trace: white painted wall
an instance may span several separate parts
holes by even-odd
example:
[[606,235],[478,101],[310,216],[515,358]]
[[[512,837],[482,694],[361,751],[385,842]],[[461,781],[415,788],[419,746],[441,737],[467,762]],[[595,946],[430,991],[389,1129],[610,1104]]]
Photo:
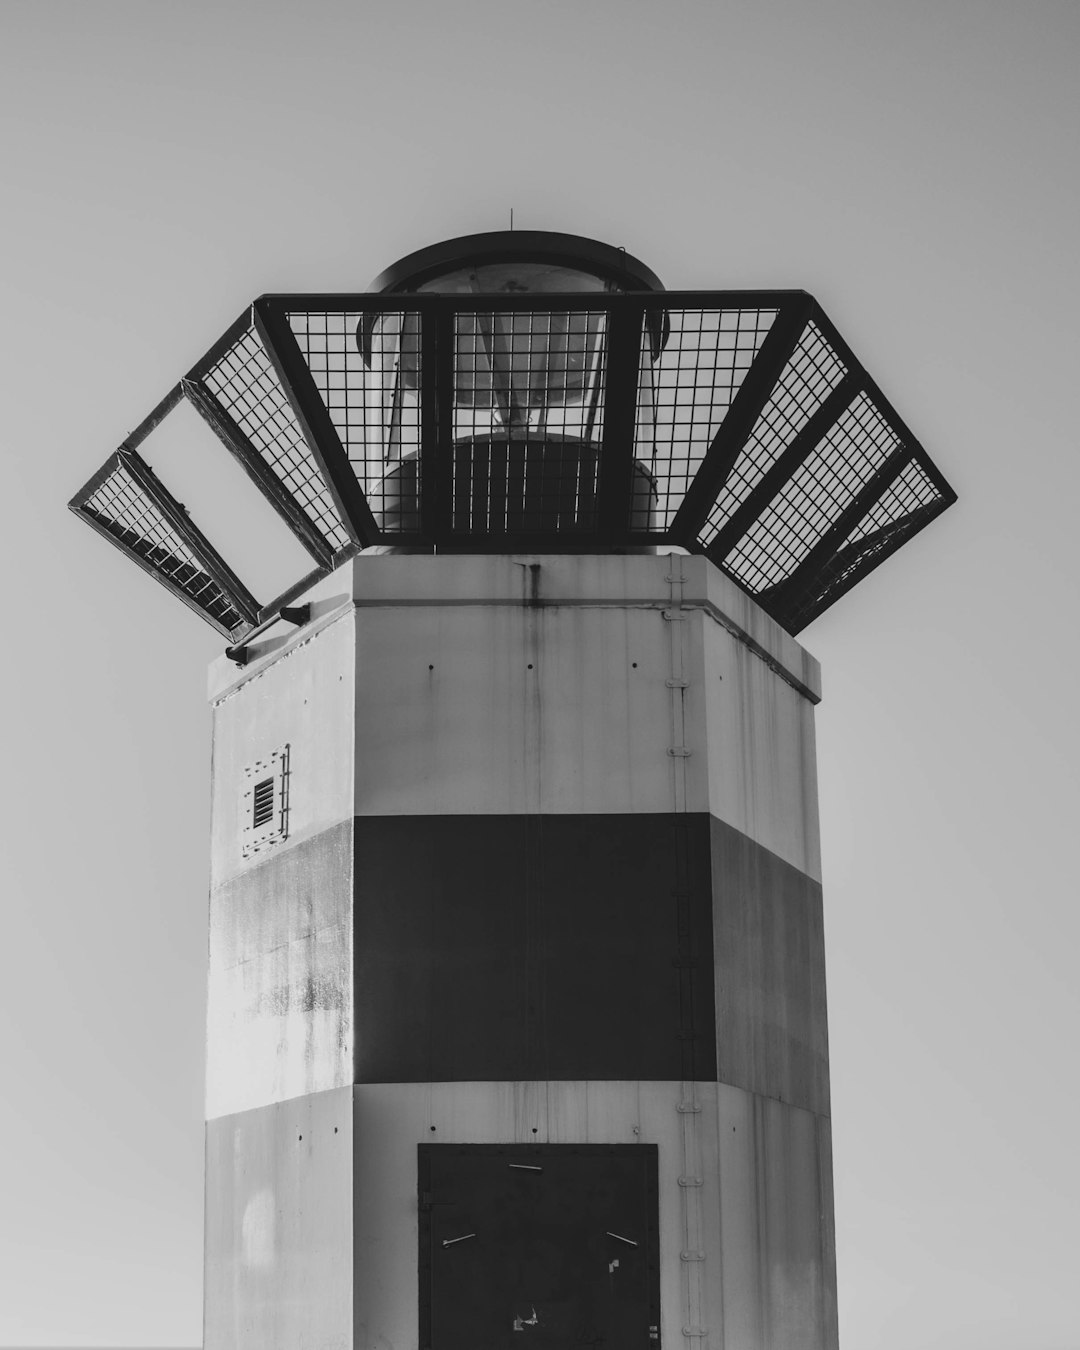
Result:
[[[356,1211],[355,1220],[357,1350],[415,1347],[417,1300],[417,1145],[424,1143],[650,1143],[658,1146],[663,1347],[697,1344],[741,1350],[808,1350],[835,1345],[835,1311],[822,1306],[823,1268],[831,1268],[831,1229],[821,1218],[832,1206],[831,1177],[823,1173],[818,1156],[828,1149],[827,1122],[810,1113],[718,1084],[666,1082],[512,1082],[361,1086],[354,1089]],[[693,1173],[688,1172],[685,1132],[688,1122],[697,1134]],[[684,1337],[684,1325],[707,1331],[708,1339]],[[701,1188],[680,1186],[680,1176],[700,1176]],[[681,1260],[682,1252],[704,1253],[704,1262]],[[696,1114],[677,1111],[688,1100],[701,1106]]]
[[[275,651],[271,659],[240,668],[223,656],[211,666],[212,740],[211,844],[211,888],[353,814],[353,744],[352,733],[355,673],[355,620],[347,607],[324,627],[295,631],[291,642]],[[286,842],[247,860],[242,856],[241,793],[244,767],[286,743],[290,746],[289,834]]]
[[[282,625],[252,650],[252,664],[239,671],[222,657],[210,673],[215,712],[213,842],[215,884],[244,866],[235,847],[239,774],[244,763],[287,739],[292,747],[291,842],[352,814],[710,811],[813,877],[821,878],[812,710],[819,681],[816,661],[704,559],[678,556],[396,556],[361,556],[312,590],[315,636]],[[674,747],[672,676],[685,678],[680,732],[691,754],[677,774],[668,752]],[[674,670],[670,614],[682,613],[680,669]],[[347,777],[350,753],[356,765],[351,792]]]

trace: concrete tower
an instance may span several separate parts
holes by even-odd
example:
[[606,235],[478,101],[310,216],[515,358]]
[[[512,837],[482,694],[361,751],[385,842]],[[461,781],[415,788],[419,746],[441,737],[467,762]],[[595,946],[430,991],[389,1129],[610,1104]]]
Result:
[[[206,1349],[553,1350],[579,1346],[823,1350],[836,1344],[830,1108],[813,710],[820,696],[818,665],[791,635],[949,504],[954,495],[814,302],[802,293],[665,293],[651,272],[621,251],[567,236],[513,234],[454,241],[403,260],[363,295],[264,297],[230,329],[72,503],[85,518],[230,637],[210,675],[213,739],[207,1115]],[[265,605],[143,456],[162,424],[185,404],[231,453],[316,564]]]

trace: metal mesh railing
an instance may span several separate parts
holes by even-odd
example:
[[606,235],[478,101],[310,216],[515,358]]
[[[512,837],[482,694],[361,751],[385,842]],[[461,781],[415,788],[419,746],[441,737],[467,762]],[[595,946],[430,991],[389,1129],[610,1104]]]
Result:
[[[632,549],[649,540],[705,552],[793,633],[956,498],[812,299],[797,292],[686,292],[662,294],[452,293],[263,296],[145,421],[71,505],[226,631],[252,628],[266,613],[197,527],[144,468],[135,448],[185,392],[325,571],[365,545],[396,542],[448,551],[522,546],[539,550]],[[877,501],[849,531],[848,526],[884,483]],[[299,575],[276,603],[310,583]]]
[[351,540],[274,368],[257,332],[251,327],[207,370],[202,380],[228,412],[289,493],[303,509],[335,552],[349,545]]
[[414,313],[373,313],[330,311],[298,311],[287,314],[288,321],[354,471],[380,528],[392,533],[418,529],[421,364],[418,316]]
[[847,372],[844,364],[812,321],[807,326],[736,460],[699,536],[701,544],[707,547],[841,380]]
[[916,461],[911,461],[845,540],[841,547],[841,551],[869,536],[889,527],[922,508],[933,504],[941,499],[942,494],[923,467]]
[[595,447],[578,442],[554,439],[514,440],[480,437],[455,445],[451,528],[455,533],[506,534],[534,534],[551,531],[566,534],[591,530],[595,523],[599,455]]
[[824,610],[920,529],[942,505],[943,494],[922,465],[912,460],[831,556],[808,580],[802,594],[790,598],[784,607],[783,619],[791,631],[798,631]]
[[222,588],[204,569],[202,564],[172,525],[129,473],[121,461],[80,506],[80,510],[189,599],[209,617],[226,630],[231,632],[244,625],[245,619]]
[[652,471],[657,492],[655,526],[664,529],[670,524],[776,316],[776,309],[678,309],[667,311],[671,329],[663,349],[653,361],[648,341],[643,342],[635,442],[635,457]]
[[518,311],[493,313],[458,313],[454,325],[454,485],[451,529],[458,533],[521,533],[586,530],[595,524],[599,445],[603,434],[604,364],[608,318],[602,311]]
[[517,311],[500,313],[458,313],[455,317],[454,352],[455,385],[454,408],[454,440],[483,435],[544,437],[550,435],[595,442],[602,436],[603,373],[607,317],[602,311]]
[[764,510],[723,561],[724,567],[754,594],[767,589],[786,579],[819,541],[870,478],[899,447],[899,438],[866,394],[859,394],[814,450]]

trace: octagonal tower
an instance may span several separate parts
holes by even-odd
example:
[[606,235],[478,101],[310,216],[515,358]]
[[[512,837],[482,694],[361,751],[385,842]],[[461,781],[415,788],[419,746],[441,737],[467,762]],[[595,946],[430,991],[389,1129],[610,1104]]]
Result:
[[[262,297],[230,328],[75,499],[72,508],[228,637],[210,676],[213,740],[207,1097],[206,1348],[389,1347],[400,1350],[597,1346],[824,1350],[836,1344],[829,1087],[813,710],[820,696],[818,665],[792,636],[954,500],[951,490],[814,301],[802,292],[671,292],[626,252],[570,236],[517,232],[452,241],[404,259],[361,295]],[[223,493],[211,487],[205,521],[175,487],[196,457],[212,476],[230,466],[262,495],[208,523]]]

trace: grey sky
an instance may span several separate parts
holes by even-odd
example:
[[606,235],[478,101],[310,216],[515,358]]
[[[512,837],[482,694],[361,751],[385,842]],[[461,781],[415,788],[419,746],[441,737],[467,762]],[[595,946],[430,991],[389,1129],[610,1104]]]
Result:
[[201,1336],[202,1084],[208,741],[203,668],[220,647],[212,632],[64,512],[62,504],[249,300],[262,291],[358,288],[394,258],[435,239],[508,224],[581,233],[628,247],[675,287],[804,287],[813,292],[960,493],[960,503],[802,635],[825,669],[819,733],[830,994],[841,1339],[848,1350],[1076,1350],[1076,1214],[1077,836],[1076,361],[1080,5],[1019,3],[804,5],[461,0],[339,5],[36,3],[0,3],[4,455],[5,697],[0,854],[5,939],[0,948],[0,1345],[197,1345]]

